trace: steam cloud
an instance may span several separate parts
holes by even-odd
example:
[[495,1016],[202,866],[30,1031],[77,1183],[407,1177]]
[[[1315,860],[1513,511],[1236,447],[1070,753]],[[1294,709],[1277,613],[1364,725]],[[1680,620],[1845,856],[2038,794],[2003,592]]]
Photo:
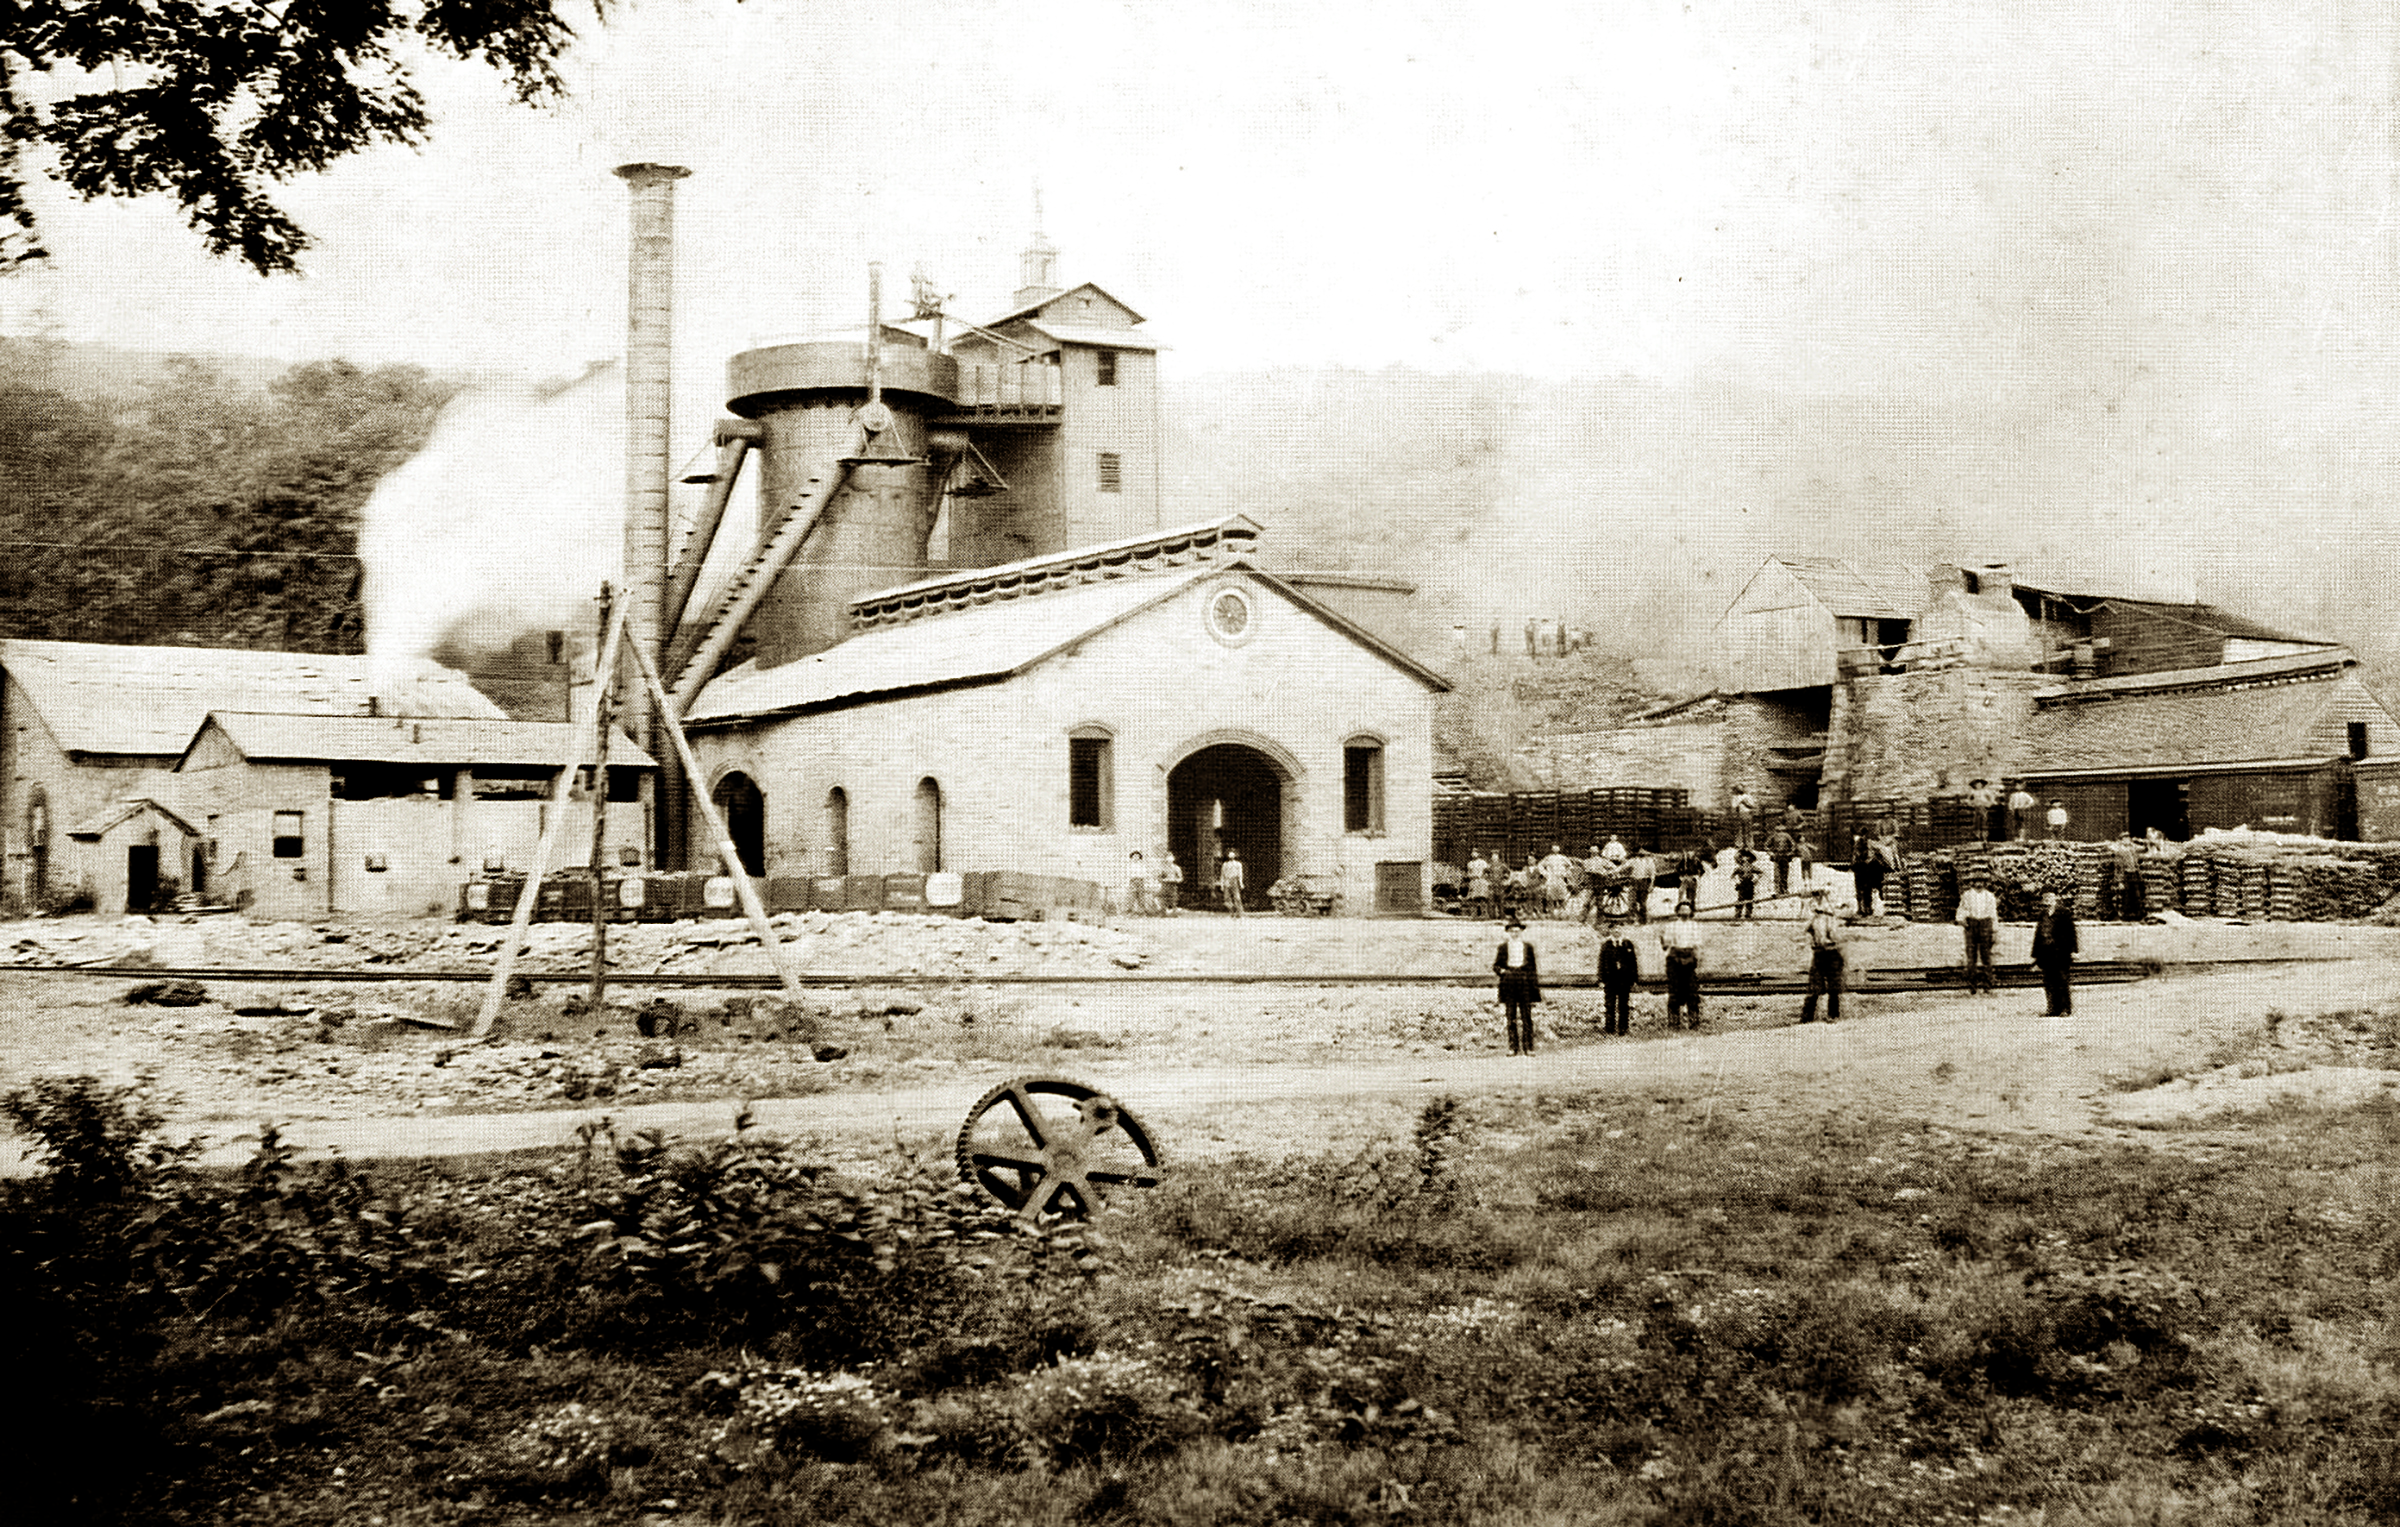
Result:
[[565,381],[492,383],[463,392],[445,409],[426,448],[382,481],[364,508],[360,539],[370,666],[379,694],[397,697],[445,639],[488,649],[526,630],[564,629],[581,636],[592,623],[601,582],[619,580],[622,552],[624,459],[623,388],[619,366],[607,362]]

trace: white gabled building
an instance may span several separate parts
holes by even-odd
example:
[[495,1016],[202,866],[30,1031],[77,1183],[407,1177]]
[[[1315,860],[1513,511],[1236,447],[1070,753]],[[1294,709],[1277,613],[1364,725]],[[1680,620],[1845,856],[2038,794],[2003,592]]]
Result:
[[856,633],[830,649],[767,669],[745,662],[710,681],[686,716],[708,788],[754,868],[770,876],[1007,869],[1122,885],[1132,852],[1154,866],[1172,849],[1193,899],[1225,846],[1241,852],[1255,901],[1279,873],[1338,876],[1350,908],[1415,909],[1430,855],[1431,696],[1448,686],[1441,677],[1302,590],[1252,565],[1256,524],[1236,518],[925,580],[852,602]]

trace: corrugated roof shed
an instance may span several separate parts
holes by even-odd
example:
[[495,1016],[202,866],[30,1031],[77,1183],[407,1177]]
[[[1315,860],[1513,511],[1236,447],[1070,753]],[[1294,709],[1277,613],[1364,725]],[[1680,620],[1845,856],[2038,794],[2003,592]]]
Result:
[[1775,559],[1836,617],[1891,619],[1914,619],[1923,609],[1929,596],[1924,573],[1896,565],[1857,563],[1835,558],[1779,557]]
[[2138,612],[2199,627],[2235,639],[2322,645],[2334,645],[2326,638],[2292,633],[2207,603],[2151,600],[2120,596],[2061,591],[2047,586],[2020,582],[2014,586],[2019,594],[2043,597],[2066,604],[2082,613],[2106,605],[2122,611]]
[[[582,723],[451,718],[327,717],[216,711],[209,717],[250,760],[469,766],[487,764],[562,766],[574,733],[585,729]],[[651,758],[621,730],[611,738],[611,767],[655,767]]]
[[[316,716],[364,715],[374,691],[367,657],[226,649],[134,646],[11,639],[0,641],[0,665],[20,685],[62,748],[79,753],[145,756],[179,756],[211,710],[267,711]],[[461,675],[429,664],[404,699],[412,714],[499,720],[505,714]]]
[[2036,710],[2022,734],[2028,773],[2087,772],[2175,767],[2204,768],[2344,755],[2348,720],[2367,721],[2371,754],[2400,754],[2400,728],[2351,674],[2340,678],[2253,687],[2132,696]]
[[2049,702],[2096,694],[2133,694],[2175,689],[2222,689],[2232,685],[2308,675],[2330,676],[2356,665],[2357,659],[2344,647],[2328,646],[2306,652],[2199,667],[2081,680],[2068,685],[2036,692],[2036,702]]

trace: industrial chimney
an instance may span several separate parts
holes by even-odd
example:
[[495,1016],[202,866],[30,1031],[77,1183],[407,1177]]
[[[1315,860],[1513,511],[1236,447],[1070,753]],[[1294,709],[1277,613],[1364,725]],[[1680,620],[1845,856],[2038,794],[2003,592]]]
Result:
[[[626,496],[623,561],[628,640],[639,644],[655,664],[661,660],[661,612],[666,575],[671,419],[674,183],[690,173],[685,167],[633,162],[613,171],[628,183],[631,197],[626,370]],[[661,863],[672,861],[671,825],[679,819],[682,780],[662,771],[653,839]],[[637,685],[625,693],[621,715],[628,730],[657,758],[668,754],[658,747],[656,716]]]

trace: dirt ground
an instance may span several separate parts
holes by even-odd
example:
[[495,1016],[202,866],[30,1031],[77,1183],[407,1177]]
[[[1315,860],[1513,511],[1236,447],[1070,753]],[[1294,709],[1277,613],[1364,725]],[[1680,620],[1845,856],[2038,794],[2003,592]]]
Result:
[[[2303,1097],[2375,1098],[2398,1066],[2391,1014],[2400,1011],[2400,930],[2350,924],[2087,925],[2085,957],[2164,961],[2160,978],[2079,991],[2074,1019],[2044,1019],[2040,992],[1852,994],[1840,1026],[1797,1027],[1798,998],[1712,998],[1701,1033],[1664,1031],[1655,994],[1638,997],[1632,1038],[1602,1039],[1596,991],[1553,990],[1539,1056],[1507,1057],[1495,1008],[1481,986],[910,984],[920,975],[1478,975],[1489,968],[1494,929],[1461,922],[1189,917],[1099,926],[814,915],[777,919],[787,951],[803,971],[886,976],[889,984],[814,992],[805,1003],[640,986],[657,968],[765,972],[766,955],[737,923],[620,930],[610,1007],[586,1013],[564,986],[509,1006],[495,1043],[461,1043],[479,988],[409,979],[410,970],[487,968],[497,930],[417,924],[366,927],[68,919],[0,929],[18,964],[76,956],[111,973],[60,977],[0,971],[0,1088],[80,1072],[145,1084],[176,1126],[233,1159],[266,1119],[303,1145],[357,1156],[461,1152],[560,1143],[589,1117],[695,1135],[724,1130],[744,1098],[771,1128],[825,1137],[837,1155],[947,1135],[985,1088],[1011,1075],[1069,1075],[1109,1088],[1148,1123],[1172,1159],[1346,1151],[1398,1129],[1435,1093],[1475,1098],[1494,1122],[1545,1097],[1598,1093],[1729,1111],[1884,1116],[1986,1131],[2062,1137],[2185,1124]],[[146,965],[388,967],[389,983],[214,983],[197,1006],[127,1005]],[[1796,922],[1708,923],[1703,967],[1713,974],[1794,975],[1804,960]],[[1950,963],[1958,957],[1954,928],[1897,925],[1855,930],[1854,968]],[[1532,930],[1551,978],[1589,973],[1597,943],[1589,930],[1554,924]],[[588,965],[588,929],[546,928],[534,968]],[[652,997],[676,1002],[688,1025],[672,1037],[637,1033],[633,1010]],[[2003,928],[2000,960],[2023,961],[2030,929]],[[2178,970],[2196,959],[2276,962]]]

